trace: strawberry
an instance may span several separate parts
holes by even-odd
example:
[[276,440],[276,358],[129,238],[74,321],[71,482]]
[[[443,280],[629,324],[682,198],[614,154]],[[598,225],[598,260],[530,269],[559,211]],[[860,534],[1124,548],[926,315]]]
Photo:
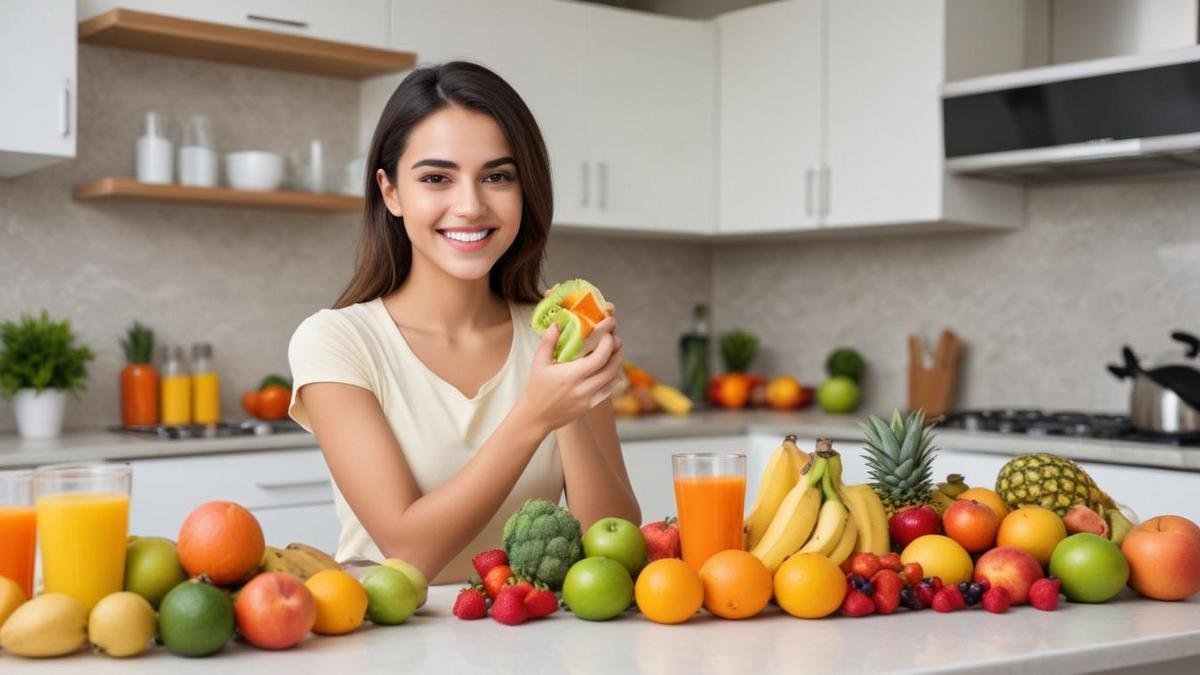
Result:
[[524,603],[525,593],[519,589],[515,589],[510,585],[501,590],[499,594],[494,600],[491,611],[492,616],[496,621],[508,625],[517,625],[526,621],[529,617]]
[[648,561],[653,561],[665,558],[681,558],[680,537],[677,518],[668,517],[660,521],[645,524],[640,528],[646,548]]
[[898,572],[902,571],[903,565],[899,554],[892,552],[879,556],[880,566],[885,569],[889,569]]
[[900,574],[907,584],[911,586],[920,582],[923,578],[923,570],[920,563],[914,562],[903,565]]
[[989,589],[983,594],[982,605],[988,611],[994,613],[1005,613],[1011,605],[1011,597],[1007,590],[1003,587],[998,586]]
[[483,585],[489,597],[495,600],[501,588],[509,584],[509,580],[513,577],[513,573],[510,567],[505,564],[497,565],[490,569],[483,579]]
[[888,569],[881,569],[870,579],[875,590],[872,599],[878,612],[882,614],[888,614],[893,613],[900,603],[900,593],[904,586],[904,582],[895,571]]
[[881,567],[879,556],[869,552],[859,552],[852,555],[849,560],[849,573],[856,574],[866,579],[870,579]]
[[476,554],[472,559],[472,563],[480,578],[485,578],[490,570],[497,565],[508,565],[508,559],[506,553],[503,549],[492,549]]
[[965,602],[960,591],[957,586],[945,586],[934,595],[932,606],[936,611],[944,613],[949,612],[956,611],[965,607]]
[[482,618],[487,615],[487,597],[479,590],[475,588],[463,588],[457,596],[453,606],[453,614],[463,620],[472,620]]
[[558,601],[554,593],[546,588],[539,589],[535,588],[526,595],[523,602],[529,618],[540,618],[553,613],[558,610]]
[[851,617],[859,617],[868,615],[874,613],[876,609],[874,602],[865,594],[857,590],[849,590],[844,599],[841,609],[842,614]]
[[917,599],[923,607],[930,607],[937,591],[929,580],[925,580],[920,582],[913,588]]
[[1061,581],[1057,578],[1052,576],[1037,580],[1030,586],[1028,597],[1029,603],[1039,610],[1046,611],[1054,611],[1057,607],[1059,600],[1059,591],[1061,587]]

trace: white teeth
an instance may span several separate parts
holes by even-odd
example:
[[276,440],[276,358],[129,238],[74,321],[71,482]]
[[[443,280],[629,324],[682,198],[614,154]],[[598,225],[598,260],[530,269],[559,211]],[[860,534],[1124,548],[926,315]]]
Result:
[[483,231],[471,232],[445,231],[441,233],[446,237],[457,241],[466,242],[474,242],[482,240],[490,234],[490,230],[481,230]]

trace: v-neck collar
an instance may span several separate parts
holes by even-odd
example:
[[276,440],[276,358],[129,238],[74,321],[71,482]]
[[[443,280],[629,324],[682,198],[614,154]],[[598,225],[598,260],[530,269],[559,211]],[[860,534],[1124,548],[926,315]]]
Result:
[[512,333],[510,347],[507,358],[499,370],[480,386],[474,396],[468,396],[455,386],[447,381],[424,363],[411,347],[398,324],[394,321],[383,302],[382,296],[372,301],[376,306],[377,310],[390,327],[397,343],[428,376],[440,386],[450,391],[465,401],[473,403],[477,402],[491,390],[511,367],[517,350],[518,334],[518,324],[512,303],[506,301],[512,325]]

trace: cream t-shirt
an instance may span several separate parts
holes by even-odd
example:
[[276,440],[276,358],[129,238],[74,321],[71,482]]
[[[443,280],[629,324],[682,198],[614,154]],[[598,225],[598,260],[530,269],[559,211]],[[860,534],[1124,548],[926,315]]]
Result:
[[[518,401],[528,377],[540,337],[528,327],[533,305],[509,305],[513,323],[513,338],[508,357],[501,369],[471,399],[430,370],[413,352],[379,298],[336,310],[322,309],[304,320],[293,334],[289,347],[289,360],[294,382],[290,416],[311,432],[308,416],[296,394],[303,385],[318,382],[337,382],[357,386],[372,392],[379,402],[423,495],[439,486],[456,474],[487,440]],[[433,582],[444,583],[466,580],[474,573],[470,560],[476,552],[501,546],[501,531],[509,515],[530,498],[539,497],[558,503],[564,489],[564,477],[554,433],[544,439],[503,505],[474,540],[448,564]],[[380,561],[384,558],[334,482],[334,505],[341,525],[337,559],[364,558]]]

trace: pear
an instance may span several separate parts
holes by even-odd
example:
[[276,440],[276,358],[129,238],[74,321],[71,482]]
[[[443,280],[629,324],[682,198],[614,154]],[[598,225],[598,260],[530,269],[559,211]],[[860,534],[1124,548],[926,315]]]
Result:
[[0,629],[0,648],[17,655],[29,657],[49,657],[65,655],[76,651],[87,642],[88,613],[84,605],[69,595],[58,593],[47,593],[26,602],[17,608]]

